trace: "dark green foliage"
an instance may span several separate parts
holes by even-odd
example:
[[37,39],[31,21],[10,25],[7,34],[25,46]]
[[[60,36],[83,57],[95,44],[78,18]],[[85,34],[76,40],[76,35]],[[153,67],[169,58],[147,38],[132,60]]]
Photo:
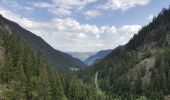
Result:
[[164,95],[162,91],[160,91],[154,90],[156,91],[152,91],[151,94],[150,98],[148,99],[153,100],[165,100]]
[[103,100],[103,98],[98,95],[95,88],[89,85],[83,84],[79,79],[75,78],[71,78],[68,82],[69,82],[68,89],[68,98],[70,98],[72,100]]
[[61,100],[65,97],[64,92],[63,84],[62,84],[61,80],[60,75],[59,75],[55,72],[51,70],[49,72],[49,78],[51,90],[51,94],[53,95],[52,99],[55,100]]

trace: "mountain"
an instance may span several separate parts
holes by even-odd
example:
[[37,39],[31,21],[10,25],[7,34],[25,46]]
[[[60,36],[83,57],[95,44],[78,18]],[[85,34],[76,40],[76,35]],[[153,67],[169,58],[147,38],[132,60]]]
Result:
[[85,60],[84,61],[87,65],[91,65],[100,61],[109,54],[112,50],[103,50],[96,53],[96,54],[89,57]]
[[90,83],[95,85],[97,83],[96,87],[99,87],[100,90],[109,95],[110,99],[111,100],[114,98],[125,100],[125,99],[130,100],[156,100],[156,99],[160,100],[164,100],[169,97],[170,93],[170,8],[166,9],[163,9],[161,13],[156,17],[154,17],[152,22],[145,26],[136,34],[133,37],[127,44],[120,46],[115,49],[107,56],[101,61],[83,70],[79,73],[84,82]]
[[83,61],[92,55],[93,55],[97,52],[65,52],[76,58],[81,59],[79,60]]
[[3,28],[7,29],[9,32],[9,33],[19,37],[22,40],[27,43],[32,45],[35,50],[40,51],[45,58],[48,63],[52,66],[57,69],[64,70],[68,69],[70,67],[82,67],[86,66],[83,62],[78,59],[71,56],[70,55],[60,51],[56,50],[43,40],[41,37],[37,36],[29,31],[23,28],[16,23],[9,20],[5,18],[1,15],[0,16],[0,27]]

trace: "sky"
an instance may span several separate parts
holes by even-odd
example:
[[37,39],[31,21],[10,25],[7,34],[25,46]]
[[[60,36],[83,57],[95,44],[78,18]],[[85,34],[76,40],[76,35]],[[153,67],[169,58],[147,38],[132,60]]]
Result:
[[28,30],[41,37],[55,49],[67,52],[70,51],[83,52],[87,52],[103,50],[108,49],[113,49],[118,46],[127,43],[133,36],[135,34],[141,29],[141,27],[151,22],[153,17],[157,15],[163,8],[168,8],[170,4],[170,0],[0,0],[0,14],[5,17],[17,23]]

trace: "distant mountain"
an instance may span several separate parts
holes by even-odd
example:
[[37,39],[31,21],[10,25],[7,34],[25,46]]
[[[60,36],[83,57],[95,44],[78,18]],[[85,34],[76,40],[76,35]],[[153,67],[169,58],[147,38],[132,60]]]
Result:
[[103,50],[96,53],[96,54],[89,57],[85,60],[83,61],[88,65],[92,65],[93,63],[97,63],[98,62],[102,60],[100,59],[102,59],[108,55],[112,50],[110,49],[108,50]]
[[14,35],[19,37],[22,40],[27,43],[32,45],[35,50],[40,51],[45,58],[48,63],[55,68],[59,69],[60,70],[65,70],[69,68],[70,67],[82,67],[86,66],[83,62],[78,59],[73,57],[70,55],[60,51],[56,50],[43,40],[41,37],[37,36],[31,32],[23,28],[16,23],[9,20],[5,18],[1,15],[0,16],[0,27],[3,28],[4,28],[9,31],[10,34],[14,34]]
[[65,52],[76,58],[80,59],[82,61],[86,60],[87,58],[97,53],[95,52]]

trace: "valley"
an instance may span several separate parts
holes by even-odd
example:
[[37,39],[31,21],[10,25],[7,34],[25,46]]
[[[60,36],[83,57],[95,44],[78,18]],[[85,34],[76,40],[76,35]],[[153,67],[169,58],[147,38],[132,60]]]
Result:
[[[48,28],[42,21],[40,26],[35,26],[32,24],[28,24],[35,27],[32,30],[39,32],[35,28],[43,27],[48,29],[46,35],[41,31],[43,35],[48,37],[42,37],[23,27],[22,25],[3,16],[10,11],[2,12],[0,6],[0,12],[3,13],[0,17],[0,100],[170,100],[170,7],[162,9],[160,13],[152,18],[147,25],[143,25],[136,34],[128,33],[129,31],[136,32],[135,29],[140,27],[137,25],[131,29],[127,24],[122,28],[117,28],[113,26],[110,29],[109,26],[101,26],[98,30],[98,26],[85,24],[80,25],[77,21],[70,18],[64,19],[69,22],[67,23],[60,19],[64,16],[55,17],[52,21],[49,21]],[[73,2],[73,1],[67,1],[65,5],[61,7],[61,12],[65,12],[70,15],[68,9],[75,9],[67,6],[73,6],[77,7],[81,4],[80,10],[83,9],[83,5],[86,5],[85,0],[78,3]],[[34,4],[34,6],[38,6],[40,8],[36,8],[37,12],[43,7],[48,8],[50,3],[42,3],[42,6]],[[113,47],[109,43],[111,35],[115,38],[112,40]],[[55,3],[57,4],[51,7],[58,8],[56,5],[62,3],[56,0]],[[60,33],[65,36],[70,39],[60,38]],[[90,23],[89,16],[84,20]],[[25,22],[30,23],[29,19],[23,19]],[[90,13],[85,13],[95,18],[95,16]],[[50,35],[47,35],[48,30],[52,30]],[[130,37],[130,35],[134,35],[129,40],[125,37]],[[111,4],[116,2],[107,3],[107,6]],[[82,46],[87,46],[85,51]],[[52,8],[47,9],[52,12]],[[122,14],[126,14],[126,9]],[[53,24],[53,20],[58,23]],[[123,33],[126,29],[127,34]],[[54,30],[59,32],[53,33]],[[106,9],[110,8],[102,6]],[[44,39],[48,38],[48,42]],[[67,43],[71,43],[72,45],[68,45]],[[128,43],[123,41],[128,40]],[[83,53],[79,50],[84,50]],[[79,15],[86,15],[83,13]],[[36,22],[39,23],[41,19]],[[77,31],[78,35],[75,35]]]

